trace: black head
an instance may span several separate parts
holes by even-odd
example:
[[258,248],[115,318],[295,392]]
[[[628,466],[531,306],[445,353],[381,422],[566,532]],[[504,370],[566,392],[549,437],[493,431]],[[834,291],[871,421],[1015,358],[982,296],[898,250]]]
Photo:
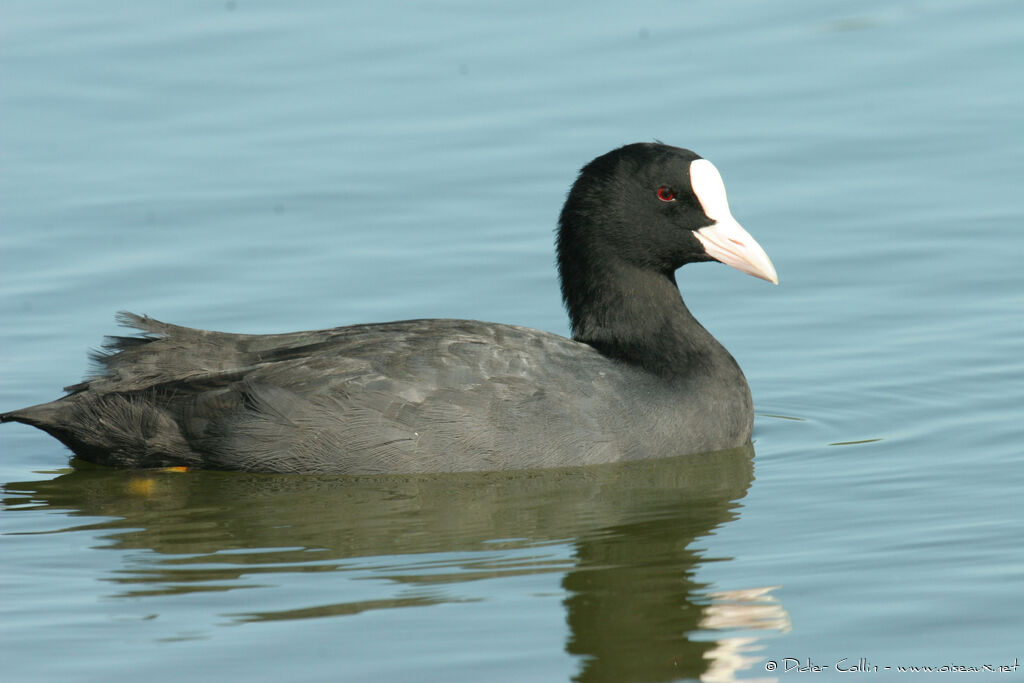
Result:
[[708,258],[692,231],[711,224],[692,191],[689,176],[690,164],[701,157],[690,151],[651,143],[637,143],[620,148],[601,156],[584,166],[571,190],[561,215],[558,247],[560,264],[564,269],[580,251],[592,252],[642,268],[670,273],[685,263]]
[[[658,143],[635,143],[604,154],[583,167],[568,196],[560,218],[557,245],[562,292],[576,331],[583,316],[610,318],[617,306],[629,306],[641,288],[650,289],[654,277],[674,286],[674,271],[685,263],[718,260],[753,275],[777,283],[775,270],[764,251],[731,215],[721,177],[713,164],[691,151]],[[583,312],[589,306],[593,314]]]
[[733,218],[729,210],[721,178],[714,166],[692,151],[656,143],[634,143],[604,154],[583,167],[569,194],[561,215],[558,242],[559,264],[563,277],[573,269],[572,261],[585,253],[602,260],[618,261],[644,270],[653,270],[670,276],[679,267],[690,262],[718,260],[770,281],[777,282],[775,271],[764,252]]

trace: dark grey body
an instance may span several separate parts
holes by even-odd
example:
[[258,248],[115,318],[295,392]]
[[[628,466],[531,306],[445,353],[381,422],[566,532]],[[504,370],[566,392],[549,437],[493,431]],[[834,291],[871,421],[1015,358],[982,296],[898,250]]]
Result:
[[586,344],[529,328],[464,320],[416,320],[277,335],[239,335],[190,329],[126,314],[124,321],[150,334],[148,338],[115,338],[101,359],[102,373],[69,389],[72,394],[51,403],[5,414],[2,419],[24,422],[49,432],[85,459],[104,464],[131,467],[184,466],[275,472],[329,472],[359,474],[386,472],[433,472],[539,468],[672,456],[744,445],[750,440],[752,411],[748,387],[732,357],[700,327],[710,344],[692,358],[693,370],[668,379],[607,358]]
[[0,421],[20,421],[47,431],[89,461],[124,467],[186,466],[272,472],[398,473],[543,468],[665,457],[743,446],[750,441],[753,410],[748,384],[732,356],[689,314],[676,285],[674,271],[684,264],[717,259],[775,283],[778,278],[766,254],[730,215],[720,174],[710,163],[690,151],[661,144],[637,143],[604,154],[583,167],[560,213],[557,246],[561,286],[572,329],[572,340],[523,327],[462,320],[417,320],[278,335],[252,336],[192,330],[126,314],[121,321],[146,333],[144,337],[115,337],[98,357],[99,371],[58,401],[0,415]]

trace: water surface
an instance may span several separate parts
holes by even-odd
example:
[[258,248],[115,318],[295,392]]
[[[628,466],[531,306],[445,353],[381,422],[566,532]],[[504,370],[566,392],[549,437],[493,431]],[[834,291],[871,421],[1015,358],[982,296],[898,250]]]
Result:
[[723,170],[734,214],[768,251],[781,275],[777,288],[712,263],[685,267],[677,276],[690,309],[734,353],[750,380],[758,412],[753,449],[656,463],[520,474],[360,479],[116,471],[68,465],[68,452],[43,434],[12,424],[0,429],[0,593],[0,673],[12,681],[213,680],[606,681],[788,679],[787,663],[879,666],[872,679],[901,678],[897,666],[998,666],[1024,659],[1019,637],[1024,541],[1016,501],[1024,483],[1024,330],[1022,94],[1024,9],[1007,0],[912,3],[651,3],[482,7],[472,3],[275,4],[188,2],[167,6],[7,2],[0,25],[0,156],[0,409],[49,400],[86,371],[85,351],[113,331],[112,312],[127,309],[181,324],[240,332],[274,332],[415,317],[474,317],[567,333],[553,268],[552,231],[564,195],[582,163],[620,144],[656,138],[698,151]]

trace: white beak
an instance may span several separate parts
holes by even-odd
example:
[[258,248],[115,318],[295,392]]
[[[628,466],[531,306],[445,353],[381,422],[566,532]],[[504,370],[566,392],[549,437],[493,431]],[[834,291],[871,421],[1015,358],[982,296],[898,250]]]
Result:
[[728,219],[700,229],[694,233],[703,246],[708,255],[721,262],[753,276],[778,284],[777,273],[771,261],[760,245],[730,216]]
[[733,217],[729,208],[723,181],[716,167],[706,159],[697,159],[689,165],[691,186],[706,215],[716,223],[698,230],[694,233],[710,257],[739,270],[777,285],[778,279],[774,266],[762,248],[742,227]]

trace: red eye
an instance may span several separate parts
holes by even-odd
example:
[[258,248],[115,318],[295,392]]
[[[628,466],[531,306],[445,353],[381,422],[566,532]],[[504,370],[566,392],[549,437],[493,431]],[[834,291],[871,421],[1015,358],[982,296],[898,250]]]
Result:
[[662,201],[669,202],[675,200],[675,192],[671,188],[662,186],[657,191],[657,197]]

